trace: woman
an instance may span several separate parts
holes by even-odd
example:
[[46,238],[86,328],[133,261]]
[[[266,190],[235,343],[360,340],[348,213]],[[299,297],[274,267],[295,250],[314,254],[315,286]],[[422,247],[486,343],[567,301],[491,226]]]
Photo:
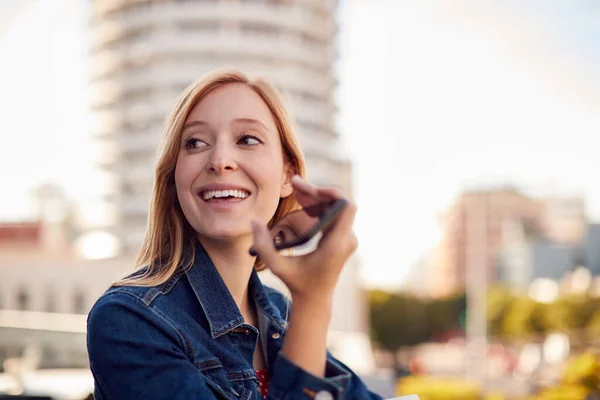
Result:
[[[348,368],[326,352],[326,334],[330,320],[333,291],[342,267],[358,244],[351,230],[355,212],[354,205],[347,206],[321,241],[318,251],[302,257],[285,257],[276,252],[267,228],[298,207],[339,198],[342,194],[336,189],[317,188],[301,179],[305,173],[303,156],[294,135],[291,120],[277,91],[264,80],[251,80],[235,70],[212,73],[187,88],[168,119],[157,165],[147,233],[137,259],[138,271],[116,283],[97,301],[88,318],[88,347],[91,369],[95,378],[95,400],[116,399],[355,399],[376,398]],[[261,284],[256,272],[266,266],[288,286],[293,304],[280,293]],[[249,254],[251,246],[258,252],[258,258]]]

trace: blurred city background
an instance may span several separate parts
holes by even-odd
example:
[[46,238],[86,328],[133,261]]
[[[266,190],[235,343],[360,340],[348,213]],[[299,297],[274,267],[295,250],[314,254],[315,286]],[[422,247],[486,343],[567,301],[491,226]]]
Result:
[[[600,261],[600,5],[599,1],[511,0],[0,0],[0,186],[0,394],[44,395],[54,399],[85,399],[94,390],[85,347],[86,313],[111,282],[129,272],[144,233],[157,144],[166,115],[185,86],[217,67],[232,67],[270,79],[283,93],[297,122],[300,141],[307,158],[309,179],[317,184],[336,184],[352,195],[359,208],[355,226],[360,245],[337,287],[329,341],[331,351],[360,375],[382,397],[417,393],[422,400],[599,399]],[[277,287],[277,280],[265,272],[262,280]]]

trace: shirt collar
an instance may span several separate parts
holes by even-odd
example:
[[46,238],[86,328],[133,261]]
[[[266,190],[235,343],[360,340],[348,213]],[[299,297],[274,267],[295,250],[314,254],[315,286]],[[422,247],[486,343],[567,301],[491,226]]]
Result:
[[[186,272],[190,284],[207,318],[210,327],[211,335],[213,339],[229,332],[244,323],[244,319],[230,292],[209,256],[200,242],[196,241],[194,264]],[[249,281],[249,290],[259,311],[263,312],[269,318],[283,328],[286,324],[279,312],[270,299],[255,270],[253,270]]]

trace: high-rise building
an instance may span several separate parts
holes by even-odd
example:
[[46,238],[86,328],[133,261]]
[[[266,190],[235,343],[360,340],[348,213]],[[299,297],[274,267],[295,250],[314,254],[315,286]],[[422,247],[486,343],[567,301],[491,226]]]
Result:
[[[556,264],[552,273],[550,265],[544,273],[555,276],[565,269],[571,261],[571,248],[582,241],[586,233],[585,201],[581,198],[570,196],[550,196],[540,199],[527,196],[511,187],[486,190],[464,192],[445,214],[443,219],[444,233],[437,249],[436,267],[433,273],[434,287],[433,294],[438,296],[464,290],[467,279],[466,275],[470,259],[481,259],[482,254],[486,261],[485,265],[487,281],[499,279],[498,268],[501,249],[520,241],[514,237],[525,236],[539,237],[541,241],[531,248],[536,251],[530,255],[541,260],[545,257],[553,260]],[[517,268],[515,274],[527,274],[524,270]],[[542,243],[546,240],[555,244],[549,247]],[[508,252],[502,256],[507,258]]]
[[[476,255],[477,259],[482,259],[481,252],[486,261],[485,265],[487,278],[492,280],[495,275],[496,258],[502,244],[504,226],[511,220],[528,221],[533,225],[538,226],[542,212],[542,208],[539,200],[532,199],[512,188],[502,188],[490,190],[472,191],[463,193],[445,214],[443,218],[444,231],[443,236],[437,248],[436,267],[431,277],[434,281],[433,296],[442,296],[465,290],[467,265],[471,256]],[[473,232],[483,232],[486,234],[474,236]]]
[[299,130],[299,138],[307,159],[309,177],[314,183],[349,183],[347,164],[334,156],[339,137],[334,128],[335,105],[332,97],[337,83],[332,69],[336,55],[334,43],[337,28],[333,17],[337,1],[307,0],[257,0],[253,1],[231,0],[96,0],[91,2],[93,111],[97,122],[95,132],[102,150],[99,163],[111,178],[112,186],[108,188],[104,200],[117,218],[107,228],[119,238],[123,254],[131,254],[138,250],[145,231],[156,150],[166,117],[185,87],[208,71],[222,67],[236,67],[250,74],[267,77],[283,92],[289,103]]
[[586,232],[587,223],[586,218],[585,202],[583,198],[579,196],[550,196],[544,200],[544,216],[542,221],[542,227],[547,239],[567,245],[578,243],[582,240]]

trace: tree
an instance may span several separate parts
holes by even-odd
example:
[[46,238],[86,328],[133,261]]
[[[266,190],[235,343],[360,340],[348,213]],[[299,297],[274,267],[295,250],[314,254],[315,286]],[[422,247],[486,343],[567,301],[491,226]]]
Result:
[[507,309],[502,320],[502,334],[507,336],[520,337],[530,336],[532,334],[543,332],[543,327],[541,321],[540,310],[541,312],[540,304],[526,297],[515,299]]
[[390,294],[380,291],[374,291],[369,294],[370,316],[370,322],[374,339],[384,348],[390,351],[395,352],[403,346],[409,346],[421,343],[425,341],[429,338],[426,319],[425,304],[418,299],[409,296],[394,294]]
[[488,289],[487,298],[487,317],[489,334],[494,336],[503,334],[503,322],[507,312],[516,298],[512,292],[506,287],[499,285],[493,285]]

